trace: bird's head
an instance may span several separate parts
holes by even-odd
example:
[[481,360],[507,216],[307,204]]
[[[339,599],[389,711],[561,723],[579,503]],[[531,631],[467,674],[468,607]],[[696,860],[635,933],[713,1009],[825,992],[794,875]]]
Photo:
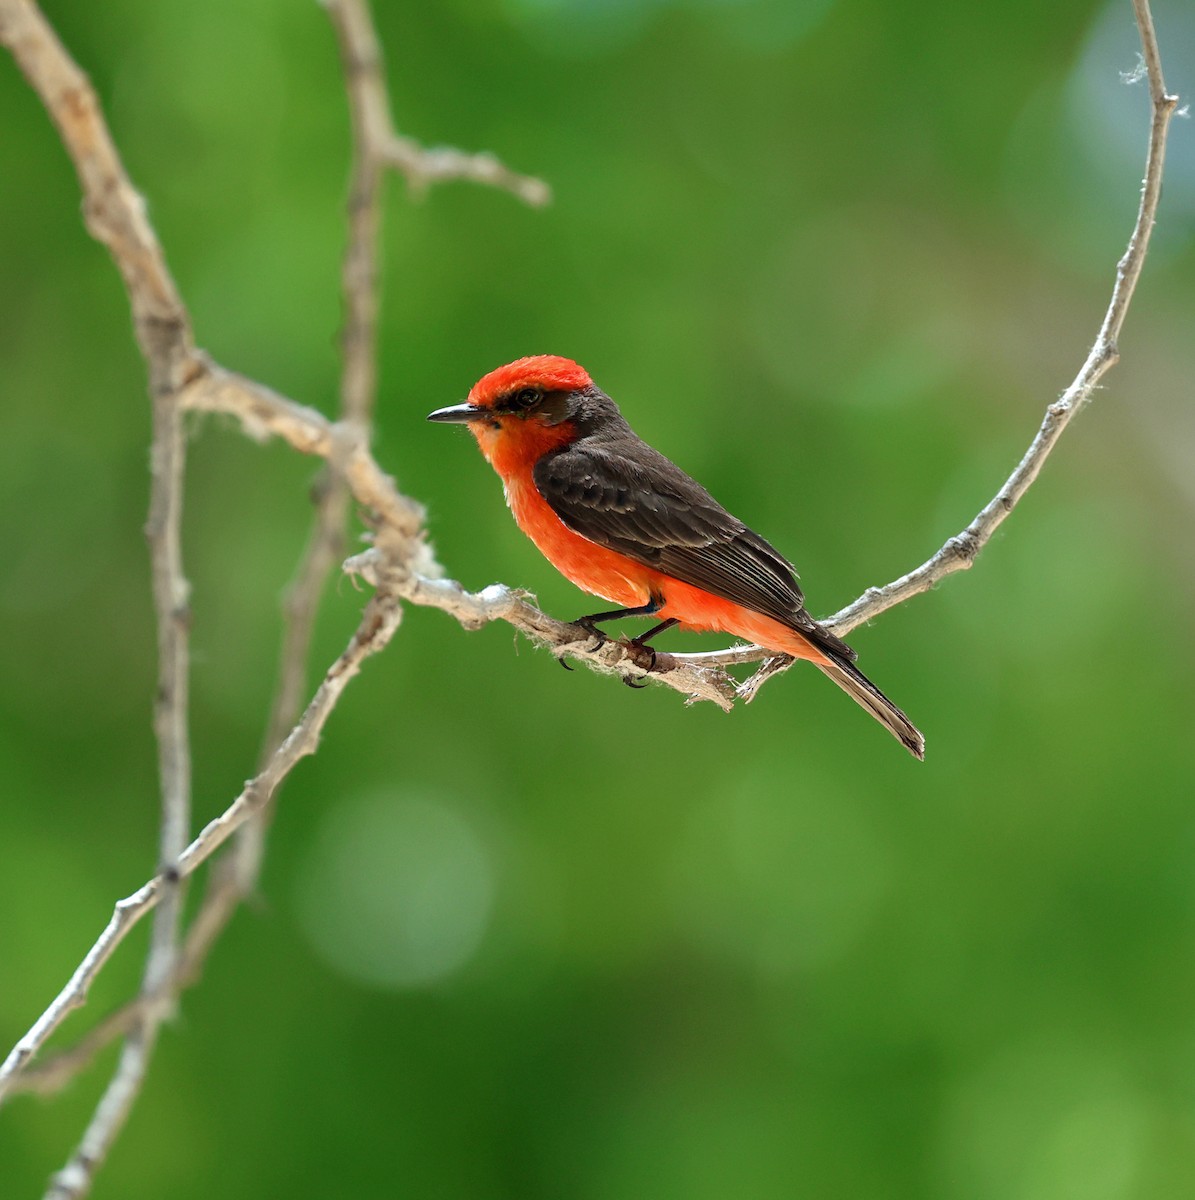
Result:
[[554,355],[540,355],[518,359],[483,376],[471,389],[466,402],[434,411],[427,418],[432,422],[467,423],[491,462],[502,447],[519,448],[525,455],[536,456],[572,441],[591,421],[614,406],[595,386],[586,370],[572,360]]

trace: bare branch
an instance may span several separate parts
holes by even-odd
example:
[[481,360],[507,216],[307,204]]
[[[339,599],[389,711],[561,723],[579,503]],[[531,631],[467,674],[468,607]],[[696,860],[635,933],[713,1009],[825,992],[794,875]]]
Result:
[[969,568],[982,548],[1028,490],[1075,413],[1089,400],[1103,376],[1119,359],[1118,340],[1146,255],[1160,197],[1168,126],[1179,100],[1166,92],[1155,31],[1148,0],[1133,0],[1149,85],[1152,113],[1145,174],[1138,213],[1126,252],[1119,262],[1110,304],[1089,355],[1074,380],[1061,397],[1047,408],[1043,422],[1022,460],[997,493],[966,528],[946,542],[937,553],[919,567],[887,585],[868,589],[858,599],[825,621],[840,636],[886,610],[928,590],[948,574]]
[[316,511],[309,537],[294,578],[288,587],[283,603],[283,638],[277,686],[262,748],[263,759],[275,749],[297,716],[306,684],[307,661],[322,592],[331,572],[343,557],[346,541],[345,530],[349,508],[349,494],[343,484],[327,472],[322,472],[315,486]]
[[[172,982],[180,973],[175,954],[180,872],[173,865],[186,844],[189,819],[190,757],[187,736],[187,585],[182,571],[180,543],[184,441],[181,420],[192,386],[201,385],[217,410],[222,389],[242,383],[216,369],[194,349],[189,323],[139,195],[132,188],[107,130],[94,91],[31,0],[0,0],[0,38],[9,46],[55,122],[79,174],[88,228],[112,253],[127,288],[137,337],[148,366],[154,406],[153,492],[147,529],[152,551],[155,604],[159,619],[159,687],[155,715],[163,793],[162,872],[151,888],[117,907],[111,923],[67,988],[0,1069],[0,1090],[70,1010],[84,1002],[91,980],[142,912],[159,905],[140,1001],[118,1069],[75,1156],[54,1181],[53,1195],[83,1195],[137,1094],[153,1047],[158,1023],[170,1008]],[[254,405],[265,405],[269,421],[286,423],[292,439],[308,453],[318,449],[349,477],[360,500],[378,512],[388,531],[380,543],[405,548],[416,540],[422,514],[418,507],[401,497],[367,452],[365,429],[331,425],[320,415],[248,386],[241,392],[247,429],[254,426]],[[241,888],[218,887],[210,909],[205,907],[198,927],[208,943],[230,915]],[[124,1022],[107,1024],[104,1033],[123,1026]],[[347,502],[340,500],[341,526]]]
[[193,350],[186,311],[174,285],[155,234],[146,217],[144,201],[130,183],[111,138],[89,80],[70,57],[32,0],[0,0],[0,40],[11,50],[19,66],[45,105],[75,166],[84,196],[83,215],[90,233],[108,248],[123,278],[130,299],[136,336],[151,370],[151,390],[155,395],[178,386],[186,379]]
[[378,255],[382,183],[386,170],[385,147],[391,136],[388,100],[381,65],[381,52],[365,0],[323,0],[338,38],[349,103],[352,134],[352,159],[347,210],[348,238],[342,270],[342,293],[345,311],[342,345],[344,359],[341,386],[341,418],[367,426],[371,418],[376,393],[378,289]]
[[[968,526],[950,539],[930,558],[910,572],[884,586],[870,588],[850,604],[822,622],[840,636],[893,607],[929,590],[949,574],[967,569],[1033,483],[1073,416],[1092,396],[1101,379],[1119,360],[1118,339],[1144,263],[1160,199],[1168,127],[1180,100],[1166,91],[1157,41],[1148,0],[1133,0],[1151,101],[1151,121],[1145,172],[1138,213],[1126,252],[1119,262],[1110,303],[1096,339],[1076,378],[1058,400],[1049,405],[1039,429],[1019,464],[990,502],[984,506]],[[757,657],[768,659],[763,668],[740,686],[740,697],[750,701],[768,678],[791,665],[791,659],[771,657],[761,648]],[[701,659],[708,663],[725,662],[717,654]]]
[[649,676],[684,694],[691,701],[710,700],[729,712],[735,695],[735,680],[719,670],[687,665],[683,656],[650,650],[627,641],[597,639],[580,625],[558,621],[539,610],[521,594],[497,583],[472,594],[454,580],[430,577],[395,565],[375,549],[350,558],[344,565],[345,571],[418,605],[438,608],[456,618],[466,629],[477,629],[495,620],[503,620],[523,632],[529,639],[552,650],[558,657],[564,654],[598,671],[615,674],[634,682]]
[[[389,106],[381,68],[381,52],[365,0],[324,0],[339,42],[350,109],[352,156],[347,207],[348,236],[342,270],[342,294],[345,314],[342,335],[343,364],[340,394],[340,418],[367,444],[377,390],[377,320],[379,308],[378,267],[382,185],[386,170],[385,147],[390,137]],[[344,556],[349,494],[335,455],[316,486],[316,510],[312,530],[284,606],[284,633],[278,683],[262,753],[271,753],[297,715],[304,687],[307,661],[321,594],[331,572]],[[258,842],[256,852],[247,846],[246,870],[255,874],[261,839],[247,830],[241,840]]]
[[232,860],[227,857],[218,860],[212,870],[219,878],[206,894],[200,911],[192,922],[176,962],[174,973],[156,992],[148,993],[144,991],[106,1016],[72,1047],[30,1063],[14,1078],[10,1090],[13,1095],[28,1092],[44,1095],[52,1094],[68,1084],[116,1039],[130,1033],[148,1009],[171,1001],[181,992],[198,982],[209,951],[243,898],[235,873],[227,868]]
[[551,189],[541,180],[515,173],[490,154],[469,154],[451,147],[425,148],[394,130],[384,80],[383,55],[365,0],[322,0],[338,32],[359,141],[378,159],[401,173],[412,191],[419,194],[435,183],[460,180],[494,187],[510,192],[532,206],[542,206],[551,200]]
[[[301,719],[261,772],[249,783],[224,813],[207,824],[177,859],[178,878],[185,880],[265,804],[302,758],[314,753],[327,720],[350,680],[358,673],[365,659],[385,648],[401,621],[401,608],[396,597],[380,591],[368,601],[362,620],[345,650],[331,665]],[[85,1003],[90,985],[129,931],[160,902],[166,881],[160,873],[134,893],[116,904],[113,916],[68,983],[0,1067],[0,1102],[13,1090],[15,1078],[67,1016]]]
[[[347,206],[347,241],[342,270],[344,325],[341,338],[343,357],[340,397],[340,419],[365,444],[369,441],[377,386],[377,322],[379,307],[379,254],[382,186],[387,168],[385,149],[388,138],[388,104],[380,68],[380,51],[365,0],[332,1],[326,5],[340,43],[352,129],[352,158]],[[316,507],[311,531],[283,604],[283,633],[277,683],[262,748],[262,763],[272,753],[296,719],[306,687],[308,661],[322,594],[330,575],[345,554],[349,493],[338,454],[332,456],[314,488]],[[265,808],[240,831],[231,862],[213,874],[204,903],[230,916],[237,896],[246,895],[257,882],[273,805]],[[364,62],[374,62],[374,70],[357,69]]]
[[[342,337],[343,363],[340,400],[341,421],[363,442],[368,442],[376,391],[376,335],[378,304],[377,250],[379,239],[381,186],[386,168],[374,148],[371,114],[363,104],[352,74],[346,71],[353,131],[352,162],[347,209],[348,236],[342,271],[342,292],[345,313]],[[310,650],[325,584],[346,550],[346,526],[349,514],[349,493],[337,455],[333,454],[313,488],[316,507],[308,539],[282,605],[283,633],[275,693],[271,705],[261,752],[263,762],[275,749],[296,718],[305,688]],[[256,885],[273,810],[273,805],[263,809],[239,833],[231,861],[213,874],[204,904],[231,914],[234,897],[243,897]]]
[[387,147],[387,161],[404,175],[412,190],[417,193],[436,183],[455,180],[468,181],[508,191],[532,206],[541,207],[551,202],[550,186],[540,179],[517,174],[506,167],[493,155],[486,153],[469,154],[448,146],[424,148],[406,137],[394,135]]
[[85,1003],[90,984],[137,920],[157,902],[161,882],[158,876],[134,893],[116,904],[112,918],[63,989],[14,1048],[0,1068],[0,1101],[12,1086],[11,1082],[71,1011]]
[[[173,393],[162,393],[153,399],[154,431],[151,453],[151,502],[146,534],[151,550],[154,601],[157,624],[158,680],[154,711],[154,727],[158,745],[162,817],[159,865],[165,870],[172,866],[189,839],[191,798],[191,754],[188,728],[190,591],[183,569],[181,546],[185,444],[181,407]],[[152,991],[172,969],[176,913],[156,931],[144,985]],[[161,912],[177,907],[177,896],[165,897]]]
[[53,1177],[44,1200],[74,1200],[89,1193],[96,1172],[103,1163],[112,1144],[124,1125],[143,1084],[156,1041],[160,1023],[147,1008],[127,1037],[122,1049],[116,1072],[101,1099],[77,1149],[62,1169]]

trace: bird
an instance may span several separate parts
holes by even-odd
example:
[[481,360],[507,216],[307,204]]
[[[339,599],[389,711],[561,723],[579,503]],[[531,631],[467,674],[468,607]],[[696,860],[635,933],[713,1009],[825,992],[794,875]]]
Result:
[[631,641],[638,647],[672,626],[698,631],[722,631],[779,653],[811,662],[884,726],[919,760],[924,758],[924,737],[906,715],[856,667],[856,652],[807,612],[794,566],[765,539],[724,508],[702,486],[634,432],[615,403],[577,362],[553,354],[522,357],[487,373],[470,390],[465,402],[430,412],[429,422],[465,424],[502,482],[506,500],[519,527],[558,570],[577,587],[620,607],[582,617],[576,623],[596,634],[598,623],[625,617],[655,617],[658,623]]

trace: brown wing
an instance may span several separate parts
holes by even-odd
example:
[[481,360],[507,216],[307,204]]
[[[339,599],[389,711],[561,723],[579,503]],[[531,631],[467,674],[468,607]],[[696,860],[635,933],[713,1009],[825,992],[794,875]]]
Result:
[[775,619],[804,634],[824,648],[852,659],[855,655],[841,641],[821,628],[805,611],[794,568],[769,543],[720,506],[702,486],[633,434],[607,439],[584,438],[539,460],[534,469],[535,486],[563,522],[581,536],[670,576]]

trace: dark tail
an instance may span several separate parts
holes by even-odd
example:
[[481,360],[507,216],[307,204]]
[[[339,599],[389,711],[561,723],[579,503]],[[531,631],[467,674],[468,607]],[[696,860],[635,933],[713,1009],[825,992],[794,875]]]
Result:
[[894,704],[844,656],[834,655],[815,665],[892,733],[919,761],[924,759],[925,740],[921,733],[898,707]]

